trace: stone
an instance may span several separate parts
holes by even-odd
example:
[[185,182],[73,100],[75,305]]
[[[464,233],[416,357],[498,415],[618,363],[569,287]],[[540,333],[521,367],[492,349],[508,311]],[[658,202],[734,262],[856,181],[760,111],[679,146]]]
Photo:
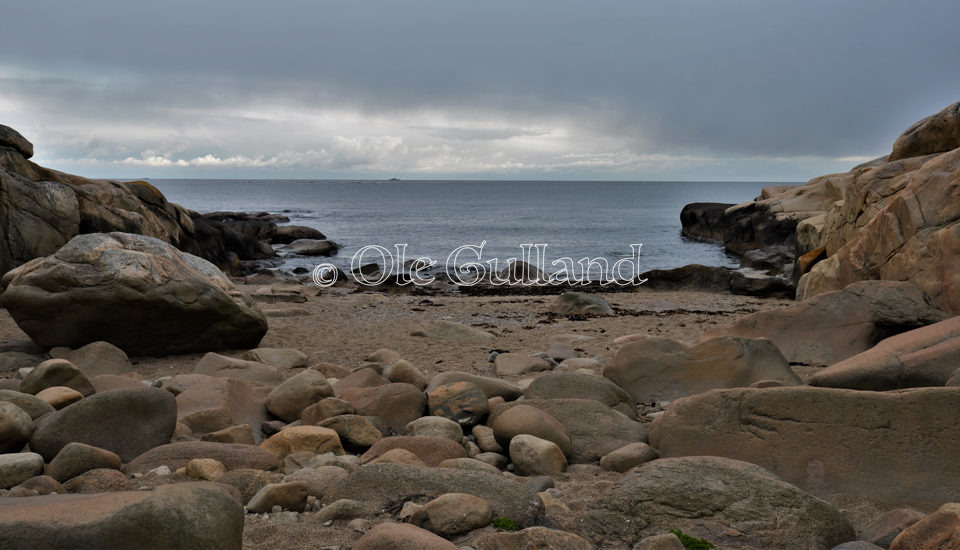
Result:
[[523,389],[519,388],[516,384],[496,378],[479,376],[459,371],[448,371],[433,376],[430,381],[425,390],[428,394],[438,387],[459,382],[470,382],[481,388],[488,398],[501,397],[507,401],[512,401],[517,399],[523,395]]
[[524,391],[526,399],[593,399],[634,419],[637,417],[636,405],[628,393],[622,388],[608,379],[596,376],[576,373],[552,372],[536,378]]
[[487,501],[493,509],[495,517],[510,517],[525,525],[543,514],[543,505],[537,495],[521,484],[491,473],[448,468],[428,468],[399,464],[368,464],[328,491],[322,502],[330,503],[345,497],[368,502],[381,509],[389,503],[395,503],[419,497],[431,498],[446,493],[456,492],[471,494]]
[[241,469],[273,470],[279,467],[279,462],[274,454],[258,446],[251,445],[219,443],[199,441],[184,441],[161,446],[148,451],[125,464],[123,471],[128,474],[145,473],[160,466],[166,466],[174,471],[185,466],[190,460],[198,458],[210,458],[221,462],[228,470]]
[[724,238],[723,215],[726,210],[736,205],[732,203],[701,202],[686,204],[681,210],[680,217],[682,229],[682,234],[696,239],[722,242]]
[[241,501],[244,505],[249,502],[252,497],[265,486],[269,484],[282,482],[284,475],[274,472],[268,472],[260,469],[244,468],[237,468],[239,469],[229,470],[217,479],[217,483],[224,484],[233,487],[239,491]]
[[302,468],[282,478],[284,482],[303,482],[307,488],[308,494],[318,499],[322,499],[327,490],[341,481],[348,476],[348,472],[340,467],[334,466],[319,466],[315,468]]
[[298,512],[304,512],[309,494],[307,486],[304,482],[293,481],[268,484],[259,490],[246,505],[247,511],[255,513],[270,513],[276,505],[283,509]]
[[833,547],[831,550],[884,550],[883,548],[871,543],[863,541],[850,541]]
[[555,443],[565,456],[569,455],[572,450],[572,443],[569,434],[566,429],[557,419],[537,408],[524,404],[520,404],[497,413],[491,425],[498,444],[503,448],[509,448],[510,441],[516,436],[522,434],[529,434]]
[[122,463],[120,457],[110,451],[82,443],[73,442],[66,445],[60,451],[46,467],[45,474],[62,483],[87,471],[104,468],[109,469],[120,470]]
[[329,452],[316,455],[307,463],[306,467],[311,468],[315,468],[328,465],[338,467],[350,473],[356,472],[359,468],[359,457],[352,455],[336,455]]
[[272,453],[278,460],[282,460],[286,455],[302,451],[307,451],[317,454],[327,452],[333,452],[337,454],[343,454],[343,450],[338,433],[332,429],[316,426],[297,426],[287,428],[272,436],[259,446]]
[[248,424],[241,424],[213,432],[202,434],[199,440],[219,443],[257,445],[252,427]]
[[337,243],[328,240],[306,239],[297,239],[280,248],[281,251],[293,254],[307,256],[329,256],[335,254],[341,247]]
[[158,487],[152,490],[105,494],[40,496],[0,501],[0,546],[9,549],[48,548],[126,548],[134,546],[142,550],[186,550],[190,549],[223,550],[240,548],[242,542],[243,508],[228,488],[208,483],[184,483]]
[[292,369],[307,367],[307,356],[302,352],[296,349],[286,348],[257,348],[243,353],[243,359],[265,364],[282,369]]
[[62,494],[69,492],[58,482],[49,476],[43,475],[37,475],[22,482],[11,490],[10,496],[15,496],[22,497],[29,496],[48,495],[53,493]]
[[490,465],[499,470],[505,469],[508,464],[508,459],[505,455],[505,452],[483,452],[471,457],[474,459]]
[[42,362],[43,358],[37,355],[16,351],[5,351],[0,353],[0,372],[15,372],[23,368],[32,368]]
[[451,468],[475,471],[483,471],[495,474],[499,474],[499,470],[495,467],[484,462],[471,458],[451,458],[442,461],[436,466],[442,468]]
[[870,349],[817,372],[811,379],[811,384],[817,386],[879,391],[911,387],[942,386],[948,384],[956,369],[956,363],[960,358],[960,316],[888,338]]
[[800,380],[791,370],[787,361],[771,341],[763,338],[751,339],[735,337],[720,337],[707,340],[695,346],[687,348],[678,343],[670,343],[659,340],[635,341],[622,347],[616,354],[613,361],[604,368],[603,375],[625,390],[637,403],[651,403],[659,401],[671,401],[679,397],[696,394],[715,388],[744,387],[761,380],[775,380],[785,385],[800,385]]
[[305,408],[301,413],[301,423],[304,425],[317,425],[324,420],[337,416],[351,414],[355,414],[355,408],[349,403],[340,399],[334,398],[325,398]]
[[633,550],[685,550],[685,546],[675,534],[671,533],[649,536],[639,541],[633,548]]
[[299,239],[311,239],[320,240],[325,239],[324,234],[315,228],[297,225],[278,225],[272,229],[270,236],[270,243],[287,244]]
[[[557,420],[569,436],[571,441],[569,453],[565,453],[571,463],[588,463],[597,461],[605,455],[630,443],[648,440],[648,424],[637,422],[618,412],[592,399],[528,399],[515,403],[509,403],[494,409],[493,414],[498,416],[503,410],[521,405],[536,408]],[[532,434],[542,438],[540,434]]]
[[427,466],[423,460],[411,451],[401,448],[392,448],[372,458],[366,464],[370,465],[375,464],[399,464],[423,467]]
[[120,471],[112,468],[99,468],[97,469],[89,470],[72,478],[64,483],[64,487],[71,493],[89,494],[93,493],[114,492],[126,491],[131,489],[132,485],[129,479]]
[[69,361],[82,371],[90,379],[96,376],[105,375],[120,375],[130,372],[132,368],[129,358],[123,350],[108,342],[102,341],[96,341],[69,352],[62,358]]
[[723,336],[770,339],[790,362],[823,365],[830,365],[869,349],[885,338],[947,319],[949,315],[933,306],[918,288],[911,283],[896,281],[859,281],[841,290],[822,294],[786,307],[749,314],[729,326],[712,329],[701,336],[702,340]]
[[622,473],[627,471],[634,467],[659,458],[659,454],[656,450],[646,443],[640,442],[636,442],[624,446],[602,457],[600,461],[600,467],[605,470],[613,471]]
[[428,409],[430,415],[446,418],[464,427],[471,427],[481,422],[489,412],[489,407],[486,395],[482,389],[474,383],[465,381],[446,385],[438,386],[428,393]]
[[601,297],[584,293],[576,292],[565,292],[554,299],[549,307],[549,311],[560,315],[571,316],[583,315],[588,316],[616,316],[615,312],[608,302]]
[[792,298],[795,293],[795,287],[791,280],[779,275],[772,276],[760,271],[749,269],[740,269],[736,270],[724,267],[691,264],[679,268],[664,270],[651,270],[640,274],[638,279],[644,281],[643,286],[648,289],[657,290],[686,290],[728,293],[743,295],[765,297]]
[[401,433],[410,422],[422,416],[426,410],[427,396],[421,391],[415,387],[404,383],[392,383],[371,388],[357,388],[349,390],[340,395],[340,398],[352,404],[358,414],[366,416],[376,416],[382,418],[394,432]]
[[35,342],[46,347],[62,346],[77,347],[96,341],[107,341],[134,355],[181,353],[243,347],[255,347],[267,330],[266,318],[248,296],[239,292],[221,271],[205,260],[180,251],[157,238],[125,233],[92,233],[74,237],[53,255],[9,271],[0,281],[5,289],[0,301],[17,323]]
[[419,527],[409,524],[388,522],[376,525],[356,541],[352,548],[356,550],[457,550],[457,546],[441,537]]
[[456,536],[485,526],[493,520],[493,510],[489,503],[482,498],[470,494],[460,493],[446,493],[435,498],[413,513],[410,519],[411,523],[435,533],[445,536]]
[[905,529],[894,538],[890,546],[890,550],[919,550],[950,549],[960,547],[960,504],[953,502],[948,502],[939,507],[935,512],[917,521]]
[[364,388],[370,388],[385,385],[390,382],[384,378],[373,368],[360,368],[351,373],[334,384],[334,392],[337,397],[341,397],[344,392],[351,389]]
[[894,143],[893,148],[888,160],[892,162],[902,159],[922,156],[950,151],[960,147],[960,101],[947,107],[940,112],[925,118],[915,123],[901,134]]
[[145,386],[137,388],[116,390],[95,394],[55,412],[41,417],[30,439],[30,447],[50,461],[69,442],[84,443],[114,452],[125,462],[153,448],[168,443],[173,433],[177,418],[176,400],[170,393],[160,389]]
[[290,474],[300,469],[305,468],[308,463],[316,455],[309,451],[299,451],[285,456],[281,462],[281,471],[285,474]]
[[634,469],[604,494],[590,502],[581,525],[594,541],[606,547],[619,540],[626,539],[630,541],[676,529],[695,537],[706,539],[720,548],[762,549],[777,548],[827,548],[856,538],[854,529],[838,510],[782,480],[759,466],[725,458],[700,456],[696,457],[662,459],[647,463]]
[[[16,391],[4,389],[0,391],[0,402],[7,402],[17,406],[25,412],[34,420],[46,414],[54,411],[53,407],[45,401],[29,394]],[[0,440],[2,440],[3,436],[0,436]]]
[[374,363],[379,363],[386,366],[394,364],[402,359],[401,354],[392,349],[382,348],[371,353],[364,357],[364,361]]
[[505,451],[496,440],[493,429],[487,426],[481,425],[473,426],[472,433],[480,450],[484,452],[494,452],[501,453]]
[[364,451],[382,439],[383,435],[371,421],[363,416],[352,414],[335,416],[321,421],[317,425],[336,431],[344,448],[350,451],[360,452]]
[[282,373],[275,367],[261,363],[228,357],[211,352],[205,355],[195,366],[193,373],[206,375],[214,377],[233,378],[240,379],[246,382],[271,386],[276,386],[282,382]]
[[97,375],[90,378],[91,383],[97,392],[103,392],[118,389],[125,389],[138,387],[144,384],[133,376],[113,375],[105,374],[103,375]]
[[0,489],[7,489],[16,486],[33,477],[43,473],[44,465],[43,457],[36,453],[28,452],[16,453],[0,454]]
[[21,382],[20,391],[34,395],[46,388],[57,386],[64,386],[77,390],[84,396],[92,395],[96,391],[84,373],[70,362],[64,359],[51,359],[42,362],[29,373]]
[[449,458],[461,458],[466,457],[466,452],[460,444],[443,438],[414,436],[393,436],[382,439],[375,444],[361,456],[361,464],[367,463],[375,459],[379,456],[393,449],[403,449],[409,451],[415,455],[427,465],[432,467]]
[[412,336],[429,338],[443,340],[465,342],[490,342],[496,339],[494,335],[481,329],[443,320],[430,320],[423,323],[411,333]]
[[203,380],[191,385],[176,396],[178,420],[189,428],[193,433],[202,435],[220,431],[239,425],[248,425],[255,440],[262,439],[261,424],[268,419],[263,392],[239,379],[206,376]]
[[560,548],[567,550],[593,550],[594,546],[590,542],[575,534],[545,527],[537,526],[514,532],[501,532],[484,534],[472,541],[471,546],[476,550],[512,550],[516,549],[533,550]]
[[61,409],[84,398],[83,395],[78,391],[68,387],[62,386],[52,386],[38,392],[35,396],[47,403],[57,410]]
[[549,346],[545,353],[551,358],[557,362],[561,362],[568,359],[575,359],[580,357],[580,355],[574,348],[567,344],[562,342],[554,341]]
[[25,159],[30,159],[33,155],[33,144],[23,137],[19,132],[8,126],[0,125],[0,147],[7,147],[12,149],[21,155]]
[[511,439],[509,445],[509,455],[516,472],[521,475],[557,475],[563,473],[567,467],[567,461],[565,455],[555,443],[527,434],[518,434]]
[[328,378],[342,379],[350,374],[350,370],[340,365],[326,362],[322,362],[311,365],[310,368],[318,371]]
[[414,436],[436,437],[450,440],[459,444],[463,438],[463,432],[461,425],[449,419],[438,416],[425,416],[411,422],[406,426],[406,434]]
[[303,409],[325,398],[334,396],[333,389],[327,381],[323,374],[315,370],[307,369],[289,378],[275,388],[267,395],[266,404],[268,410],[278,417],[288,422],[298,420]]
[[422,390],[427,386],[428,381],[423,373],[409,362],[399,358],[397,361],[387,366],[384,370],[383,375],[389,382],[396,383],[408,383]]
[[860,540],[868,542],[882,548],[890,548],[893,541],[900,533],[918,521],[925,518],[927,514],[908,508],[901,508],[885,512],[860,529],[859,536]]
[[[959,426],[941,413],[960,405],[960,388],[929,388],[884,392],[804,387],[715,390],[673,402],[651,428],[650,443],[664,457],[691,456],[722,456],[754,463],[814,494],[843,493],[893,501],[941,503],[960,497],[952,480],[960,478],[960,467],[954,459]],[[923,441],[923,460],[918,462],[914,453],[905,453],[902,449],[916,449],[917,441]],[[884,460],[863,460],[868,456],[883,456]]]
[[220,461],[214,459],[204,458],[198,458],[188,461],[185,467],[185,474],[190,478],[203,481],[216,481],[226,473],[227,469]]
[[543,359],[536,357],[528,356],[516,353],[501,353],[495,358],[494,365],[498,376],[520,376],[541,371],[550,370],[551,365]]

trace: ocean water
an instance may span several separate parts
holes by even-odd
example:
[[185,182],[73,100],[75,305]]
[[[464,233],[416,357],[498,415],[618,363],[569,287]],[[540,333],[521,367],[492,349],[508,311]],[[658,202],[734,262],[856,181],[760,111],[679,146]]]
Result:
[[[473,246],[458,259],[485,262],[496,260],[501,268],[512,258],[523,258],[523,245],[545,245],[542,264],[552,273],[551,262],[566,256],[575,262],[587,258],[605,258],[610,265],[622,258],[635,258],[639,271],[673,268],[692,263],[719,266],[736,266],[739,259],[724,252],[722,245],[697,241],[681,236],[680,210],[690,202],[741,202],[755,198],[764,186],[783,183],[728,182],[428,181],[182,180],[150,180],[171,201],[202,213],[216,210],[283,213],[293,224],[315,227],[344,247],[332,258],[285,258],[284,270],[300,266],[311,269],[320,262],[329,262],[347,270],[353,261],[385,263],[398,262],[396,244],[406,244],[405,258],[428,257],[442,266],[458,247]],[[389,250],[391,258],[371,247],[356,261],[355,254],[366,246]],[[602,276],[600,264],[593,264],[588,277],[592,279]]]

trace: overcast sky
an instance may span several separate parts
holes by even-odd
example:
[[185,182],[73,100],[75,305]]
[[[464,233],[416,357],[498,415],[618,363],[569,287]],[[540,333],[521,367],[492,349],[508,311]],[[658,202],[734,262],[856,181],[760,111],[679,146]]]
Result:
[[886,154],[898,134],[913,122],[960,99],[960,3],[955,0],[758,0],[580,1],[548,0],[220,1],[182,2],[5,0],[0,29],[0,123],[14,127],[34,143],[37,163],[90,177],[434,178],[801,181]]

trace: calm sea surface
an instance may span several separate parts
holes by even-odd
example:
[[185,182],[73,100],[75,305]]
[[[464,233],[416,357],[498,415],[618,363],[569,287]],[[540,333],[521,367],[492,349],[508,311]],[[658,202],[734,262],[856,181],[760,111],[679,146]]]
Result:
[[[562,256],[574,259],[604,257],[611,263],[632,255],[631,244],[641,244],[639,256],[640,270],[672,268],[692,263],[735,267],[737,259],[724,253],[720,245],[695,241],[681,236],[680,209],[690,202],[741,202],[755,198],[768,183],[670,182],[436,181],[397,181],[209,180],[150,180],[172,201],[202,213],[216,210],[283,213],[295,224],[315,227],[344,247],[333,259],[287,258],[284,268],[303,266],[310,269],[322,260],[347,268],[356,252],[367,245],[383,246],[396,255],[394,244],[407,243],[406,258],[426,256],[442,264],[457,247],[484,244],[481,261],[498,258],[501,267],[512,257],[521,257],[521,244],[546,244],[546,265]],[[363,256],[364,263],[375,261],[383,265],[380,255],[371,252]],[[477,260],[471,252],[464,258]]]

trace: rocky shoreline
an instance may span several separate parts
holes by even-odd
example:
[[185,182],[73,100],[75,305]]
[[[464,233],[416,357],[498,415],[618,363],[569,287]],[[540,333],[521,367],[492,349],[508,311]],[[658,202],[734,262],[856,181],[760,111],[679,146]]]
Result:
[[[291,253],[330,254],[337,246],[316,230],[285,225],[275,214],[194,213],[171,203],[146,182],[111,183],[62,174],[29,162],[34,147],[14,130],[0,126],[0,306],[0,548],[630,548],[636,550],[696,548],[924,549],[960,546],[960,503],[957,416],[960,394],[956,234],[960,224],[960,103],[907,129],[886,157],[794,187],[767,188],[757,200],[739,205],[693,203],[680,214],[686,235],[719,241],[744,258],[740,270],[693,266],[641,275],[648,282],[597,295],[605,289],[479,285],[467,288],[313,286],[250,270],[285,245]],[[501,276],[519,283],[543,276],[520,264]]]

